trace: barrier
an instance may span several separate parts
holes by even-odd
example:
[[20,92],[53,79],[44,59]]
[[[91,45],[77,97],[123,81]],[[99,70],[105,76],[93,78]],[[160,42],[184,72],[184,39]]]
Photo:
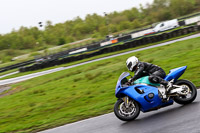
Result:
[[199,21],[200,21],[200,16],[195,16],[197,17],[190,18],[185,20],[185,24],[188,25],[195,23]]
[[87,48],[89,50],[95,49],[100,47],[100,42],[90,45],[88,45]]
[[166,33],[164,33],[152,36],[141,38],[140,39],[127,42],[121,45],[117,45],[110,47],[105,47],[94,52],[82,54],[82,55],[67,57],[60,59],[53,60],[41,63],[42,64],[35,64],[31,66],[25,67],[20,68],[20,72],[22,72],[34,70],[40,69],[56,65],[67,63],[80,60],[87,58],[88,58],[102,54],[112,52],[121,50],[136,47],[142,45],[144,45],[150,43],[157,42],[171,38],[187,34],[200,30],[200,25],[198,26],[192,26],[181,29],[180,29]]
[[131,35],[127,35],[127,36],[120,37],[118,38],[118,42],[125,41],[133,38],[132,37]]

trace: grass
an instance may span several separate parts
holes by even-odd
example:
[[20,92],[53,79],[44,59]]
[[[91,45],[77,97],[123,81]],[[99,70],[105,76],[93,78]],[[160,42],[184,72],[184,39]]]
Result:
[[[0,76],[1,76],[14,72],[18,71],[17,67],[16,69],[14,69],[0,73]],[[0,79],[1,79],[2,78],[0,78]]]
[[[3,77],[5,78],[0,78],[0,80],[6,79],[13,78],[29,74],[39,72],[46,70],[49,70],[55,68],[61,67],[65,67],[73,65],[84,62],[100,58],[113,55],[124,52],[137,49],[149,46],[155,45],[161,43],[167,42],[173,40],[185,37],[191,35],[198,33],[199,32],[195,32],[193,33],[192,33],[185,35],[177,37],[172,38],[162,41],[148,44],[137,47],[127,49],[119,51],[109,53],[100,55],[85,59],[82,60],[69,63],[56,66],[51,67],[38,70],[34,71],[30,71],[21,73],[14,74],[9,76]],[[18,70],[16,68],[14,71],[10,70],[11,71],[7,71],[3,73],[0,73],[0,76],[6,74],[16,71]],[[93,52],[92,50],[91,52]]]
[[103,114],[108,113],[113,111],[113,107],[116,100],[114,94],[115,90],[114,90],[118,77],[123,71],[127,71],[125,64],[127,58],[134,55],[138,57],[142,61],[150,62],[159,65],[167,72],[171,69],[185,65],[189,66],[182,78],[190,80],[198,86],[200,86],[199,78],[200,79],[199,65],[200,63],[199,56],[200,58],[200,38],[196,38],[189,40],[178,42],[165,46],[155,48],[138,52],[117,57],[96,62],[91,63],[74,68],[53,73],[13,85],[11,91],[16,91],[11,95],[0,98],[0,132],[29,132],[42,130],[73,122],[84,119]]

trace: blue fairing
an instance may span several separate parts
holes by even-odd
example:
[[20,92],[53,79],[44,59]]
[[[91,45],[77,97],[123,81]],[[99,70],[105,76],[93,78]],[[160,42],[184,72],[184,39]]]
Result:
[[[158,106],[161,105],[161,100],[158,96],[158,92],[157,88],[151,87],[152,86],[140,85],[133,85],[135,86],[131,86],[126,89],[120,91],[122,92],[119,92],[129,96],[130,97],[136,101],[138,101],[140,104],[142,108],[140,108],[144,111],[146,111],[150,109]],[[135,87],[141,90],[144,90],[145,93],[143,94],[139,94],[135,89]],[[149,99],[148,96],[149,93],[154,93],[154,95],[155,95],[153,99]]]
[[165,80],[169,81],[173,79],[174,79],[175,82],[185,71],[187,67],[188,66],[182,66],[184,67],[180,67],[175,69],[170,70],[170,72],[165,78]]
[[[174,101],[170,101],[167,103],[162,103],[162,101],[160,97],[159,98],[158,89],[155,87],[143,85],[134,85],[132,86],[127,87],[119,89],[118,90],[118,91],[116,95],[116,97],[120,97],[122,93],[123,94],[126,95],[130,97],[136,101],[141,105],[141,111],[145,112],[157,107],[161,107],[164,106],[168,104],[172,104],[173,102]],[[145,91],[144,92],[143,94],[138,93],[135,88]],[[148,96],[149,93],[153,93],[154,95],[154,96],[151,100]]]

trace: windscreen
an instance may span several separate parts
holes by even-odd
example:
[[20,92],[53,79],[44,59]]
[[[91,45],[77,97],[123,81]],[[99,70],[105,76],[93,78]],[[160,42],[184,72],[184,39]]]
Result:
[[123,72],[120,76],[118,80],[119,81],[120,81],[124,78],[130,75],[129,72]]
[[122,87],[121,82],[123,79],[131,75],[127,72],[123,72],[120,76],[117,83],[115,90],[115,94],[117,94],[117,93],[120,89]]

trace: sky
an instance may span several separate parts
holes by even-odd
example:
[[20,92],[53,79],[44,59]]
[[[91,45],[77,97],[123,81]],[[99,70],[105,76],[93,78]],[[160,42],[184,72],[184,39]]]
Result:
[[91,14],[96,13],[100,15],[104,15],[104,12],[109,13],[116,11],[121,11],[135,7],[139,7],[140,3],[141,4],[145,6],[147,2],[152,4],[153,0],[0,0],[0,34],[5,34],[11,32],[13,29],[18,30],[21,26],[30,27],[39,26],[38,22],[43,22],[45,25],[45,22],[49,20],[54,24],[58,23],[62,23],[68,20],[72,20],[78,16],[84,19],[84,18],[87,14]]

